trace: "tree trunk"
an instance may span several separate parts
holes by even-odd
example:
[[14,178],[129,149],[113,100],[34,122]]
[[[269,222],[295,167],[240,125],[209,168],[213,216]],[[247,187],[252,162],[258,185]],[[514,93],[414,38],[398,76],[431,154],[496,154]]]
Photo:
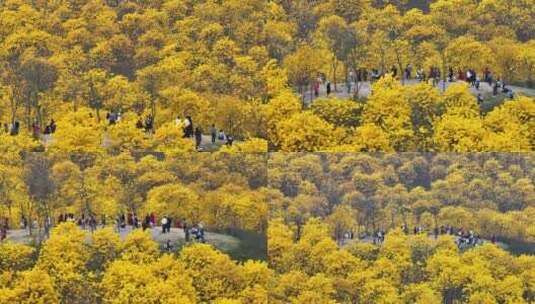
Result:
[[299,241],[301,236],[301,225],[298,221],[296,224],[297,228],[296,233],[296,241]]
[[303,109],[306,108],[306,97],[304,91],[303,85],[299,85],[298,87],[299,95],[300,93],[302,103],[302,107]]
[[356,101],[359,97],[360,87],[360,82],[358,78],[357,78],[355,82],[354,98]]
[[381,55],[380,53],[381,60],[380,58],[381,64],[381,74],[384,74],[386,69],[385,64],[385,53],[384,49],[381,48]]
[[445,92],[446,88],[446,65],[447,65],[446,61],[446,57],[444,53],[442,55],[442,73],[441,77],[443,82],[442,87],[442,91]]
[[314,85],[312,85],[314,84],[310,85],[310,91],[309,89],[310,94],[310,98],[311,104],[314,98]]
[[17,103],[14,96],[13,98],[12,96],[11,101],[11,113],[10,122],[12,125],[15,121],[16,113],[18,108]]
[[30,102],[31,104],[30,97],[29,95],[25,103],[25,116],[26,126],[29,130],[31,126],[31,107]]
[[396,52],[396,57],[398,65],[400,78],[401,80],[402,85],[406,84],[405,83],[405,74],[403,68],[403,66],[399,52]]
[[28,212],[26,219],[26,224],[29,230],[29,234],[31,237],[33,233],[31,215],[32,213],[30,208],[29,207]]
[[154,97],[151,97],[151,107],[152,125],[152,132],[154,133],[155,128],[156,114],[156,102]]
[[335,56],[333,56],[333,80],[334,88],[334,92],[337,92],[337,81],[336,77],[337,71],[337,61]]

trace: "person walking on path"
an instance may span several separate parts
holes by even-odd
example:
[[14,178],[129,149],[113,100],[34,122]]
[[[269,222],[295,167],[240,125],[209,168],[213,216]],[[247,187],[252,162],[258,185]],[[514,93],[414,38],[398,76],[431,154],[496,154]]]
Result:
[[166,229],[167,227],[167,233],[170,233],[171,232],[171,228],[173,224],[173,219],[171,217],[167,217],[167,224]]
[[327,81],[326,85],[326,89],[327,97],[329,97],[331,93],[331,85],[330,81]]
[[194,136],[194,127],[193,122],[191,116],[187,116],[185,120],[185,137],[190,138]]
[[33,125],[32,123],[32,130],[34,139],[39,139],[40,131],[40,127],[37,121],[34,121]]
[[165,234],[167,230],[168,219],[167,216],[164,216],[161,221],[162,231],[163,234]]
[[321,79],[319,78],[315,81],[314,86],[314,94],[316,98],[319,96],[320,87]]
[[145,124],[145,130],[147,133],[151,133],[153,129],[153,117],[150,115],[146,117]]
[[226,145],[228,146],[232,146],[234,140],[232,136],[228,135],[227,137],[227,141]]
[[217,127],[216,129],[215,124],[212,124],[212,126],[210,130],[211,136],[212,145],[213,144],[217,143],[216,142],[217,135],[218,131],[217,133]]
[[223,141],[227,138],[226,137],[224,130],[221,129],[218,134],[218,139],[222,141]]
[[57,127],[55,122],[54,119],[51,119],[49,126],[50,126],[50,133],[53,134],[54,134],[56,130],[56,126]]
[[198,150],[202,142],[202,132],[200,128],[198,127],[196,128],[195,129],[195,139],[196,147]]
[[477,102],[478,104],[482,104],[484,101],[484,99],[481,93],[478,93],[477,98]]
[[136,123],[136,128],[139,129],[143,129],[144,127],[143,122],[141,118],[140,117]]

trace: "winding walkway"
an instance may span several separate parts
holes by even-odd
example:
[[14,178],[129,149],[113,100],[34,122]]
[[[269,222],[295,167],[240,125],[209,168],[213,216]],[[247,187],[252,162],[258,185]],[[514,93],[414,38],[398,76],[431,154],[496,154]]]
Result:
[[[205,238],[206,242],[223,251],[232,251],[237,249],[240,245],[241,240],[233,236],[217,233],[209,232],[205,232]],[[162,248],[168,240],[176,247],[176,244],[181,244],[185,243],[185,236],[182,228],[171,228],[170,233],[163,234],[160,226],[155,228],[149,229],[153,240],[159,243]],[[38,242],[38,231],[34,229],[34,236],[30,236],[27,230],[17,229],[17,230],[8,230],[7,240],[19,243],[29,244],[37,240]],[[120,230],[119,236],[124,240],[132,231],[132,226],[128,226]],[[88,238],[90,241],[90,234],[87,229],[88,234]]]
[[[345,99],[352,98],[354,93],[348,93],[346,85],[347,84],[341,83],[337,85],[337,91],[334,91],[334,84],[332,87],[332,91],[330,96]],[[474,95],[480,93],[484,96],[488,96],[492,95],[493,88],[484,82],[481,82],[480,89],[478,90],[473,87],[469,88]],[[368,97],[371,93],[372,84],[368,81],[359,83],[359,92],[358,97],[363,98]],[[513,90],[514,93],[535,97],[535,89],[507,85],[506,87]],[[310,91],[304,94],[304,104],[309,107],[316,99]],[[326,97],[326,86],[321,84],[319,92],[319,98]],[[418,80],[409,80],[405,81],[405,85],[414,85],[420,83]],[[446,88],[457,82],[446,82]],[[437,89],[442,90],[442,81],[437,85]],[[352,91],[355,92],[355,87],[352,85]]]

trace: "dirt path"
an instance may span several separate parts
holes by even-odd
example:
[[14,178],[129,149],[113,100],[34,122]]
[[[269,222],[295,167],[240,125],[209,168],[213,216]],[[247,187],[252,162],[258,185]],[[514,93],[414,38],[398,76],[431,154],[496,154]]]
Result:
[[[356,90],[354,86],[352,86],[351,93],[349,93],[346,85],[342,83],[337,85],[337,90],[335,93],[333,85],[333,91],[330,95],[331,97],[335,97],[343,99],[347,99],[352,98]],[[480,94],[488,96],[492,95],[493,88],[487,83],[481,81],[480,89],[478,90],[473,87],[469,88],[474,95]],[[371,88],[372,84],[368,81],[359,83],[358,96],[362,98],[368,97],[371,93]],[[512,89],[514,93],[535,97],[535,89],[507,85],[508,88]],[[304,96],[304,102],[307,107],[311,105],[316,99],[309,91]],[[318,98],[323,98],[327,97],[326,90],[326,85],[321,85]],[[416,80],[405,81],[405,85],[414,85],[420,82]],[[437,86],[438,90],[442,90],[442,81]],[[446,88],[455,83],[446,82]]]
[[[222,140],[216,139],[216,143],[212,143],[211,139],[211,135],[202,135],[201,145],[198,150],[200,152],[214,152],[219,150],[222,146],[226,145],[226,140]],[[49,136],[41,138],[41,141],[45,147],[45,148],[49,146],[54,140],[53,135],[49,135]],[[106,148],[112,144],[111,140],[107,134],[104,134],[102,142],[102,147]],[[234,141],[234,143],[239,143],[239,141]],[[195,139],[190,139],[193,141]]]
[[[238,238],[228,235],[210,232],[205,232],[205,237],[206,243],[210,244],[219,249],[226,252],[235,250],[239,248],[241,242]],[[185,236],[183,230],[179,228],[172,228],[170,233],[163,234],[160,227],[150,229],[151,237],[162,246],[169,240],[173,245],[185,243]],[[37,231],[34,231],[35,236],[30,237],[27,230],[20,230],[9,230],[8,233],[7,240],[20,243],[29,244],[38,239]],[[132,232],[132,227],[128,225],[125,229],[121,229],[120,234],[121,239],[125,239],[128,234]],[[87,231],[89,235],[87,240],[90,240],[90,232]]]
[[[362,238],[346,239],[342,241],[340,245],[343,247],[351,246],[352,244],[359,243],[364,243],[375,244],[375,241],[373,237],[369,236]],[[480,246],[486,243],[490,243],[492,241],[484,239],[479,239],[479,240],[476,245],[467,246],[463,249],[466,249],[471,248],[476,246]],[[508,250],[509,246],[505,243],[500,242],[496,242],[496,245],[500,247],[505,250]],[[456,235],[452,235],[453,239],[458,244],[460,237]],[[432,241],[436,241],[434,235],[430,234],[428,234],[428,238]],[[388,237],[388,235],[385,235],[385,241]]]

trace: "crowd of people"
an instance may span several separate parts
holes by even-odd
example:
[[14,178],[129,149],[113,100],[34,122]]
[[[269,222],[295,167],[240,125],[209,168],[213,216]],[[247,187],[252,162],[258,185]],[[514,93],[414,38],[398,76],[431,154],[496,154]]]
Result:
[[[202,128],[198,126],[194,126],[192,116],[186,116],[183,120],[179,117],[176,118],[175,123],[178,126],[182,126],[183,130],[184,138],[193,138],[195,141],[195,145],[197,150],[201,150],[201,146],[203,141],[203,132]],[[226,145],[232,145],[233,141],[233,137],[229,135],[226,135],[223,129],[217,129],[214,123],[210,128],[210,135],[212,144],[216,144],[217,140],[222,141],[226,143]]]
[[[58,224],[65,222],[70,222],[75,223],[83,229],[87,229],[88,228],[92,231],[96,231],[98,224],[96,218],[92,215],[86,216],[83,214],[77,219],[74,215],[73,213],[63,213],[59,215],[58,220]],[[103,217],[101,223],[102,226],[106,225],[105,217]]]
[[[436,66],[431,66],[427,74],[422,67],[417,68],[413,77],[413,65],[408,63],[400,74],[396,66],[392,66],[390,70],[371,69],[371,71],[362,68],[355,71],[349,71],[345,81],[345,86],[349,95],[358,82],[365,82],[369,80],[373,83],[388,74],[392,75],[396,79],[410,80],[414,79],[420,82],[427,82],[436,88],[441,82],[441,69]],[[502,92],[508,99],[514,99],[514,92],[505,85],[504,81],[499,78],[495,78],[491,71],[487,66],[482,73],[483,79],[478,75],[475,69],[470,68],[465,70],[459,69],[456,74],[452,67],[448,68],[446,81],[451,83],[459,81],[465,81],[479,92],[481,88],[481,83],[487,83],[492,90],[493,95],[496,96]],[[315,98],[319,98],[321,85],[324,85],[327,98],[332,94],[332,84],[323,73],[313,82],[312,87]],[[484,100],[482,93],[478,93],[478,102],[482,103]]]
[[44,129],[41,130],[40,124],[36,121],[35,120],[33,124],[32,122],[32,134],[35,139],[40,139],[42,135],[44,140],[47,141],[52,134],[55,133],[56,129],[56,124],[54,120],[55,119],[51,119],[50,123],[46,125]]
[[[185,218],[180,221],[177,221],[174,226],[182,229],[185,237],[185,241],[189,242],[193,240],[204,243],[205,241],[205,233],[204,228],[202,223],[199,223],[190,227],[187,222]],[[162,234],[170,233],[173,225],[173,219],[166,215],[161,220]],[[146,220],[150,219],[151,221],[148,225],[152,225],[152,228],[154,224],[152,216],[147,216]]]
[[147,133],[152,133],[154,124],[153,122],[154,122],[152,115],[148,115],[145,119],[143,119],[140,117],[136,123],[136,128],[139,129],[143,130]]
[[[193,120],[191,116],[187,116],[183,118],[178,117],[174,120],[177,127],[181,126],[183,131],[183,138],[191,138],[195,143],[196,150],[202,150],[203,136],[203,129],[199,126],[194,126]],[[232,145],[233,141],[233,137],[229,135],[226,135],[224,131],[216,128],[215,124],[212,125],[210,129],[211,143],[216,144],[217,140],[225,142],[226,145]],[[153,116],[149,115],[144,120],[141,116],[135,125],[139,129],[143,129],[147,133],[153,133],[154,121]],[[109,112],[106,117],[111,126],[121,121],[121,112],[115,113]]]
[[[197,242],[206,243],[204,225],[201,222],[190,226],[185,219],[175,221],[169,216],[165,215],[160,219],[161,231],[162,235],[171,233],[171,228],[174,227],[183,230],[185,242]],[[116,230],[119,234],[129,226],[136,230],[140,228],[144,231],[148,229],[154,229],[158,226],[156,217],[154,213],[147,214],[141,222],[137,215],[133,213],[126,214],[119,214],[116,218]],[[72,213],[61,213],[57,219],[57,225],[66,222],[74,223],[82,229],[94,232],[99,226],[106,227],[106,216],[102,216],[99,224],[94,215],[86,216],[83,214],[77,217]],[[0,241],[4,241],[7,237],[9,228],[9,223],[7,218],[0,219]],[[45,234],[48,236],[48,232],[52,226],[52,221],[48,216],[44,223]],[[23,216],[20,223],[20,228],[25,230],[29,228],[28,220]],[[165,250],[171,251],[173,247],[169,238],[163,245]],[[35,220],[32,225],[32,229],[37,229],[39,224]]]
[[[195,140],[196,148],[200,150],[203,138],[203,130],[198,126],[194,128],[191,116],[187,116],[184,120],[177,118],[176,121],[178,125],[183,123],[184,138],[191,138]],[[31,126],[32,135],[36,139],[41,139],[47,142],[56,131],[57,126],[55,121],[52,118],[49,123],[43,129],[38,122],[34,121]],[[217,129],[213,123],[210,129],[211,141],[212,144],[216,144],[218,140],[223,142],[227,145],[232,145],[234,140],[232,136],[227,134],[221,129]],[[153,116],[149,115],[144,118],[140,117],[136,123],[136,128],[144,130],[147,133],[153,133],[154,121]],[[21,126],[20,121],[15,120],[12,124],[5,122],[1,130],[5,133],[14,136],[19,134]],[[122,114],[119,110],[118,112],[108,112],[106,115],[106,119],[109,126],[117,124],[121,121]]]
[[[406,235],[413,234],[415,235],[424,234],[431,236],[435,239],[442,235],[450,235],[455,237],[455,241],[459,249],[468,249],[482,244],[483,242],[482,238],[472,230],[467,230],[463,228],[458,228],[448,225],[437,227],[428,232],[423,226],[415,226],[412,230],[406,225],[402,225],[401,229]],[[387,233],[382,228],[370,234],[366,233],[359,236],[359,239],[365,239],[369,240],[376,245],[380,245],[384,243]],[[348,231],[344,233],[343,238],[340,243],[343,244],[349,240],[353,240],[355,236],[353,231]],[[492,235],[490,239],[491,243],[496,243],[497,239],[496,235]]]
[[17,120],[14,121],[14,122],[10,124],[6,122],[3,126],[4,132],[13,136],[18,135],[20,131],[20,122]]
[[[174,220],[171,216],[165,215],[160,220],[161,234],[170,234],[172,228],[178,228],[183,230],[186,242],[193,240],[205,243],[205,232],[202,223],[191,226],[187,223],[186,219],[178,220]],[[158,225],[156,215],[153,213],[146,215],[141,222],[136,214],[129,214],[126,216],[123,214],[118,215],[116,220],[117,230],[119,233],[129,225],[134,229],[139,229],[140,227],[144,231],[148,229],[155,229]]]
[[[43,128],[42,128],[40,123],[36,119],[31,125],[32,136],[36,139],[41,139],[48,140],[50,136],[56,132],[56,128],[57,126],[55,121],[52,118],[49,123]],[[5,122],[3,125],[3,132],[12,136],[17,136],[20,132],[20,121],[16,120],[11,123]]]
[[[398,79],[401,77],[405,80],[416,80],[420,82],[428,82],[435,87],[439,85],[441,81],[441,71],[439,67],[435,66],[431,66],[427,74],[422,67],[417,68],[414,77],[412,64],[408,64],[400,74],[398,68],[394,66],[387,70],[372,69],[369,73],[367,69],[359,69],[349,72],[345,80],[345,86],[349,95],[352,91],[353,83],[364,82],[370,80],[372,83],[380,79],[389,74]],[[487,83],[493,90],[493,95],[496,96],[500,92],[504,94],[509,98],[512,99],[514,95],[513,91],[505,86],[504,81],[499,78],[495,78],[493,74],[487,66],[482,73],[483,78],[479,77],[475,69],[470,68],[465,70],[459,69],[456,74],[451,66],[448,70],[446,82],[466,81],[472,87],[479,91],[483,82]],[[321,87],[323,84],[328,98],[332,93],[332,84],[325,75],[321,75],[313,82],[312,87],[315,98],[319,97]]]

